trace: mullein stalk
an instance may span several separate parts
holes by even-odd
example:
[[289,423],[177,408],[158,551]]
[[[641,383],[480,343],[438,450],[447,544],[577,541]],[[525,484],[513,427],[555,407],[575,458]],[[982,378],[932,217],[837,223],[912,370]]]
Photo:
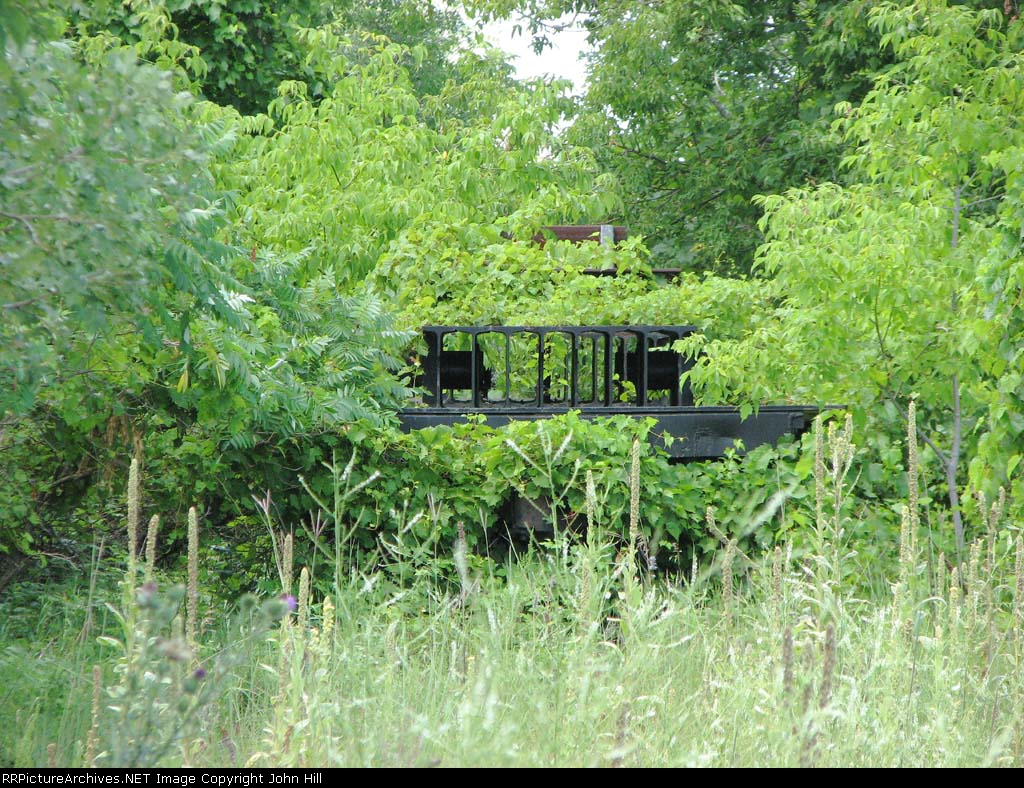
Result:
[[912,517],[910,507],[904,506],[901,510],[901,527],[899,553],[899,579],[895,588],[894,611],[894,622],[898,628],[902,628],[905,635],[909,638],[912,622],[911,611],[914,605],[913,577],[915,561],[912,531]]
[[962,593],[960,577],[960,570],[958,566],[954,566],[950,573],[949,590],[949,598],[950,630],[953,631],[960,620],[961,614],[961,605]]
[[988,628],[991,633],[996,605],[996,583],[994,579],[994,575],[996,568],[996,532],[994,526],[994,522],[990,522],[990,530],[983,576],[986,580],[983,584],[984,592],[984,612]]
[[916,417],[916,401],[911,399],[908,409],[908,426],[907,430],[908,450],[908,498],[912,541],[916,539],[920,524],[919,497],[919,468],[917,434]]
[[977,623],[979,601],[980,567],[981,543],[976,541],[970,546],[968,572],[966,586],[967,618],[967,625],[969,630],[973,630]]
[[291,594],[293,571],[293,557],[294,553],[293,540],[293,534],[289,532],[284,536],[282,552],[282,569],[281,573],[282,589],[282,593],[287,596]]
[[132,458],[130,465],[127,496],[128,518],[127,522],[128,550],[128,565],[126,581],[128,598],[133,601],[137,570],[138,531],[141,493],[140,471],[138,458]]
[[196,507],[190,507],[188,514],[188,535],[187,539],[188,559],[188,573],[186,603],[186,642],[193,655],[197,654],[198,634],[198,553],[199,547],[198,514]]
[[326,650],[330,651],[333,646],[333,635],[335,624],[335,608],[331,597],[327,596],[324,600],[322,608],[322,641]]
[[838,601],[842,578],[841,555],[843,532],[841,521],[841,512],[844,494],[845,480],[850,470],[855,453],[855,447],[852,441],[853,435],[853,425],[852,414],[847,413],[842,430],[833,430],[834,425],[830,425],[829,438],[829,446],[831,450],[831,470],[833,490],[833,525],[830,535],[832,551],[831,563],[833,588]]
[[[823,613],[826,609],[826,598],[825,583],[823,578],[824,572],[820,562],[826,560],[828,542],[826,532],[825,505],[825,438],[823,421],[820,414],[816,417],[814,434],[815,444],[814,473],[815,487],[815,535],[816,539],[815,550],[819,560],[814,566],[814,580],[818,596],[818,607]],[[831,424],[828,432],[831,434]]]
[[145,546],[145,556],[144,579],[144,583],[152,583],[154,579],[155,566],[157,547],[157,543],[160,521],[159,515],[154,514],[150,520],[147,530],[147,534]]
[[588,469],[586,473],[585,498],[587,522],[588,530],[586,535],[589,541],[592,533],[597,526],[596,518],[597,504],[597,497],[594,479],[592,471]]
[[903,506],[901,510],[901,523],[899,553],[899,576],[901,581],[908,585],[913,571],[914,557],[912,551],[912,519],[909,507]]
[[300,636],[304,636],[306,630],[308,625],[309,617],[310,591],[310,576],[307,568],[303,567],[300,574],[299,585],[298,608],[298,625]]
[[820,414],[815,418],[814,427],[815,450],[814,465],[816,526],[820,534],[824,527],[824,508],[825,490],[824,481],[825,475],[824,452],[824,436],[822,416]]

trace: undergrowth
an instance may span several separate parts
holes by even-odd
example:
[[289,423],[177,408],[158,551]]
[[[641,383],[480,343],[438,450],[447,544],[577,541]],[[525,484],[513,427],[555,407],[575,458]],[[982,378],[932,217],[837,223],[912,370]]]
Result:
[[[370,561],[345,551],[344,506],[353,492],[344,469],[335,469],[335,501],[326,501],[318,565],[293,567],[295,534],[280,532],[264,507],[276,552],[280,597],[242,599],[228,616],[197,588],[198,524],[192,515],[188,582],[178,587],[133,557],[117,585],[100,558],[94,562],[92,592],[20,585],[1,604],[0,710],[17,734],[0,745],[2,765],[465,766],[1021,766],[1024,743],[1024,551],[1018,526],[1004,521],[1004,501],[977,501],[976,539],[962,559],[933,552],[914,472],[887,590],[871,597],[845,571],[858,558],[848,506],[853,435],[848,424],[818,431],[814,478],[816,515],[797,552],[783,543],[765,555],[750,555],[742,533],[722,532],[714,508],[707,511],[707,531],[722,544],[713,561],[667,576],[651,571],[635,462],[630,474],[630,532],[626,538],[605,531],[594,483],[587,483],[586,530],[565,532],[501,567],[472,555],[462,535],[448,546],[414,537],[422,515],[412,515]],[[749,521],[751,531],[784,505],[782,491]],[[128,542],[146,555],[137,530]],[[442,547],[449,562],[439,569],[435,557]]]

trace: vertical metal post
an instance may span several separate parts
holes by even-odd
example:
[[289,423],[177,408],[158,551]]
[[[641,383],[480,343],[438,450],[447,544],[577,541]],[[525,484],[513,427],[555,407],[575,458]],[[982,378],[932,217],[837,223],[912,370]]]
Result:
[[579,395],[578,387],[579,367],[579,361],[578,332],[574,330],[571,334],[571,363],[570,386],[570,406],[574,407],[578,405]]
[[649,351],[648,340],[648,335],[646,330],[640,330],[636,332],[637,340],[637,349],[640,361],[640,373],[637,385],[637,406],[646,406],[647,402],[648,388],[648,378],[649,362],[648,355]]
[[544,402],[544,334],[543,330],[537,330],[538,342],[538,375],[536,387],[536,402],[538,406],[543,406]]
[[[676,361],[676,377],[672,384],[672,388],[669,391],[669,402],[673,405],[678,405],[680,397],[679,384],[679,379],[683,372],[683,354],[677,352],[673,348],[672,353]],[[670,345],[682,339],[682,332],[674,332],[668,336]]]
[[478,334],[474,331],[470,333],[470,370],[471,368],[470,381],[471,399],[473,407],[480,407],[480,394],[479,389],[480,377],[478,369],[477,357],[478,345]]
[[605,336],[604,381],[604,403],[607,407],[612,405],[613,397],[614,357],[614,344],[612,331],[603,332]]
[[441,387],[441,357],[443,342],[443,333],[438,331],[434,331],[430,333],[430,341],[428,344],[428,356],[432,356],[433,360],[431,372],[433,379],[433,391],[435,399],[434,405],[437,407],[443,407],[443,393]]
[[511,333],[507,330],[503,332],[505,340],[505,370],[504,374],[505,388],[505,396],[504,400],[506,405],[510,403],[511,379],[511,362],[510,358],[511,350]]

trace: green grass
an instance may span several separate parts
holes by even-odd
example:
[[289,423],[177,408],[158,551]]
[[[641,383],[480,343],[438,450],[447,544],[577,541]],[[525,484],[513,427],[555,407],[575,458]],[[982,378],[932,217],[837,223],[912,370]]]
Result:
[[[1021,621],[1012,613],[1011,577],[990,573],[955,607],[928,592],[900,602],[861,601],[829,586],[823,608],[821,579],[807,562],[792,562],[774,589],[770,569],[737,580],[738,593],[729,612],[706,582],[631,584],[606,546],[547,548],[510,569],[506,580],[479,577],[467,593],[440,594],[427,584],[406,589],[371,587],[357,574],[345,586],[329,641],[321,637],[320,603],[312,609],[309,631],[293,624],[264,632],[227,670],[216,696],[181,733],[160,763],[201,765],[388,766],[644,766],[675,765],[742,766],[928,766],[1021,765],[1024,706]],[[80,638],[70,597],[48,601],[41,642],[7,646],[0,669],[4,678],[3,715],[15,717],[20,734],[2,757],[13,765],[45,765],[50,742],[58,765],[81,764],[90,720],[91,660],[105,659],[107,682],[118,682],[118,661]],[[119,715],[104,709],[97,752],[113,738]],[[209,658],[227,640],[226,633],[209,632],[202,651]]]
[[[461,542],[448,551],[451,577],[444,581],[436,544],[408,544],[411,527],[399,531],[369,570],[338,570],[313,586],[332,589],[330,600],[314,590],[307,606],[283,618],[285,602],[242,599],[235,613],[216,608],[199,592],[199,643],[189,654],[184,587],[143,588],[134,601],[97,565],[94,601],[85,587],[22,585],[0,600],[0,720],[18,735],[0,738],[1,765],[418,766],[1024,766],[1024,548],[1018,526],[1002,522],[996,506],[957,569],[917,541],[927,534],[912,505],[906,509],[900,543],[891,545],[893,576],[858,587],[843,500],[851,450],[849,424],[819,442],[816,464],[817,527],[802,535],[803,552],[795,557],[778,549],[761,563],[748,560],[708,513],[708,527],[727,547],[694,577],[649,577],[642,568],[643,544],[611,543],[596,526],[585,540],[564,538],[501,568],[468,556]],[[283,547],[279,567],[287,585],[293,573]],[[92,685],[93,665],[101,665],[102,687]],[[634,526],[643,506],[633,499]],[[773,511],[755,515],[751,530]]]

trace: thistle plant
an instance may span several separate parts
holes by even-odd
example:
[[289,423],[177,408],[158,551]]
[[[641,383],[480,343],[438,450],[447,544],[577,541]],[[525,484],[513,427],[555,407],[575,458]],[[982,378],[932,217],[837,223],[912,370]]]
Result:
[[[120,639],[105,637],[99,640],[116,650],[120,656],[114,669],[119,681],[106,690],[107,704],[98,714],[93,726],[95,757],[86,763],[106,767],[128,768],[163,765],[183,756],[183,747],[200,731],[202,710],[216,698],[232,678],[234,669],[253,654],[269,630],[286,612],[285,602],[272,600],[259,604],[255,597],[245,596],[239,601],[237,613],[229,626],[225,647],[209,665],[195,664],[193,651],[183,637],[180,610],[187,593],[186,586],[178,585],[162,590],[152,583],[139,588],[133,619],[135,630],[131,636]],[[123,626],[129,619],[118,613]]]

